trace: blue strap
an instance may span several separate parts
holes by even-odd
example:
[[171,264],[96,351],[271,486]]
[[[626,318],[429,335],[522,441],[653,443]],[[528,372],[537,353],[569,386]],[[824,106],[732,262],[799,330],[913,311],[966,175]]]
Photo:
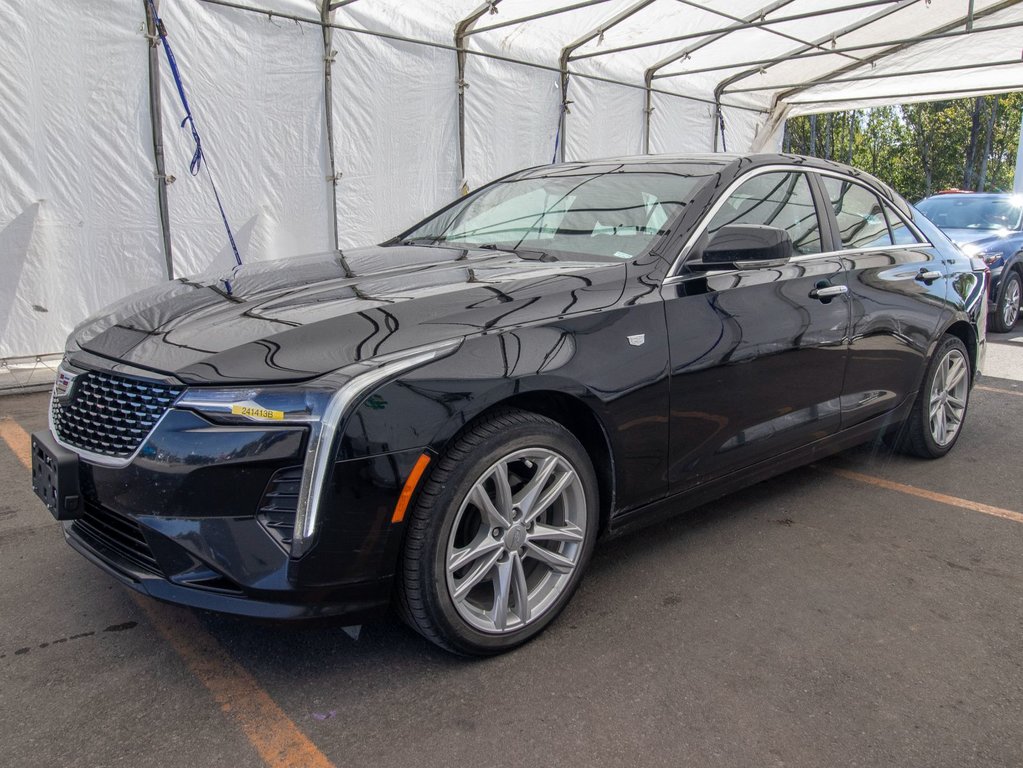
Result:
[[165,27],[157,12],[154,0],[146,0],[156,29],[165,53],[185,115],[179,126],[183,128],[187,125],[190,129],[195,148],[189,167],[190,174],[195,177],[203,167],[206,172],[237,264],[239,267],[243,263],[221,199],[208,164],[204,163],[205,157],[201,142],[184,88],[180,71],[172,49],[168,41]]

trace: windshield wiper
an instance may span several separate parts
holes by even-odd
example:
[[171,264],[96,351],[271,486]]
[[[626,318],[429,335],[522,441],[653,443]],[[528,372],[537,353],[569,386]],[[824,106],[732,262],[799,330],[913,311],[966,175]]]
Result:
[[421,237],[409,238],[401,241],[400,245],[429,245],[436,244],[442,241],[444,237],[422,236]]
[[505,251],[516,255],[523,259],[545,262],[551,262],[558,261],[558,258],[546,252],[498,245],[494,243],[486,243],[482,244],[474,244],[473,247],[483,249]]

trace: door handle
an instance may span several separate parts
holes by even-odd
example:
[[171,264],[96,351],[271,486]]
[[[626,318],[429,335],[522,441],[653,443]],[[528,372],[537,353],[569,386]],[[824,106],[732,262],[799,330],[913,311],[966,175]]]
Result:
[[820,300],[823,303],[829,303],[835,297],[847,294],[849,289],[847,285],[832,285],[822,280],[809,294],[809,298]]
[[933,281],[940,279],[943,275],[940,271],[921,269],[915,277],[916,280],[921,281],[929,285]]

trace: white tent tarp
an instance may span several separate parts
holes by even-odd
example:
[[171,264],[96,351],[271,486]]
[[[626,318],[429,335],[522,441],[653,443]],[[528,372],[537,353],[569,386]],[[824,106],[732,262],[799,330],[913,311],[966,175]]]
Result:
[[[316,0],[163,0],[159,7],[181,69],[204,149],[245,261],[300,255],[339,246],[373,243],[394,234],[459,193],[515,169],[563,157],[568,160],[647,152],[698,152],[777,147],[783,116],[880,104],[1023,89],[1023,2],[988,0],[541,0],[340,0],[325,14]],[[108,0],[102,3],[0,1],[0,359],[59,351],[71,326],[108,302],[168,277],[164,238],[170,238],[175,277],[234,262],[207,176],[189,174],[193,143],[162,51],[158,62],[168,218],[161,221],[149,79],[150,53],[145,0]],[[333,147],[329,147],[324,59],[329,61]],[[459,71],[454,32],[463,23],[464,70]],[[333,24],[329,49],[324,50],[323,17]]]

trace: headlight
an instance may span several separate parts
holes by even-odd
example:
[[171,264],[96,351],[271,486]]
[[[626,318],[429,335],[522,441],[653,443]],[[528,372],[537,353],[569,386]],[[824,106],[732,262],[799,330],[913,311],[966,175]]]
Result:
[[981,246],[972,243],[968,243],[961,246],[961,250],[968,256],[982,259],[988,266],[995,265],[1004,258],[1004,254],[996,248]]
[[322,493],[335,457],[335,439],[340,432],[344,417],[371,391],[397,375],[454,352],[461,344],[460,339],[382,356],[354,364],[307,385],[222,388],[191,388],[176,402],[176,407],[193,410],[219,423],[308,424],[310,432],[303,466],[291,553],[296,558],[308,551],[316,535]]
[[270,387],[229,389],[217,388],[189,388],[177,402],[176,407],[195,411],[219,423],[307,423],[317,421],[321,418],[335,389],[311,389]]

